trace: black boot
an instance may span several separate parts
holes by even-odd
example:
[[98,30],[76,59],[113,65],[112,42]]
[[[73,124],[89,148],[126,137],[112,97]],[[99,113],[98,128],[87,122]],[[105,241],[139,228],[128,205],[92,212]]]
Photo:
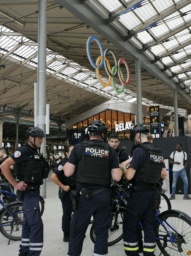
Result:
[[70,234],[68,233],[64,233],[63,240],[65,242],[69,242]]

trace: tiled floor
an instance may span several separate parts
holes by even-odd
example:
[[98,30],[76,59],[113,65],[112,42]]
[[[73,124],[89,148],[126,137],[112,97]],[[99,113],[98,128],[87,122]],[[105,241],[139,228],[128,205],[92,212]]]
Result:
[[[68,243],[64,243],[62,240],[61,221],[61,205],[59,200],[57,197],[57,187],[52,182],[48,181],[46,186],[47,196],[45,200],[45,211],[43,215],[44,229],[44,246],[41,256],[63,256],[67,255],[67,251]],[[11,241],[10,245],[7,245],[8,241],[4,236],[0,234],[0,256],[17,256],[18,254],[19,242],[15,242]],[[171,201],[173,209],[177,209],[185,212],[191,216],[191,200],[186,200],[188,201],[182,199],[182,195],[177,195],[175,200]],[[82,256],[91,256],[93,251],[93,244],[90,240],[89,235],[89,229],[86,234],[86,237],[84,242]],[[109,247],[109,256],[125,256],[123,249],[123,243],[121,240],[119,243],[113,246]],[[160,255],[158,250],[154,253],[158,256]]]

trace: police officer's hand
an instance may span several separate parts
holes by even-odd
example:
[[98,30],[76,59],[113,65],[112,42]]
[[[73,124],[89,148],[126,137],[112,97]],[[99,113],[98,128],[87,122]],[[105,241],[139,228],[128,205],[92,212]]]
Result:
[[67,192],[68,191],[70,190],[70,186],[66,185],[63,185],[62,189]]
[[27,184],[23,181],[21,181],[17,183],[16,184],[15,188],[18,190],[25,191],[27,187]]

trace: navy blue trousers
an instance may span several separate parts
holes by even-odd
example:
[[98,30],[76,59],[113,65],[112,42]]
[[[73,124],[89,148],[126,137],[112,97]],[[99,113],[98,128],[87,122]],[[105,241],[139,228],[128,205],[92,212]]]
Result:
[[73,216],[72,216],[70,232],[69,248],[68,255],[73,256],[80,256],[82,252],[83,242],[85,235],[87,229],[90,222],[91,216],[93,215],[96,239],[96,242],[94,246],[94,253],[97,255],[107,255],[108,251],[107,241],[108,239],[108,229],[110,225],[111,219],[111,194],[109,190],[95,194],[91,200],[87,201],[81,196],[79,197],[78,206],[75,210]]
[[39,191],[25,191],[23,197],[24,220],[22,231],[22,237],[20,247],[20,251],[19,249],[20,254],[31,256],[39,256],[41,253],[43,245],[43,223],[40,215],[39,200]]
[[154,251],[156,246],[155,225],[155,215],[156,195],[156,191],[134,191],[131,195],[128,200],[127,209],[124,216],[123,228],[124,248],[126,255],[131,256],[138,256],[140,235],[141,230],[140,227],[140,222],[144,233],[143,250],[144,256],[154,256]]
[[70,234],[70,228],[71,216],[73,211],[72,206],[72,201],[70,195],[70,194],[68,191],[62,199],[60,199],[62,204],[63,213],[62,218],[62,230],[66,236],[69,236]]

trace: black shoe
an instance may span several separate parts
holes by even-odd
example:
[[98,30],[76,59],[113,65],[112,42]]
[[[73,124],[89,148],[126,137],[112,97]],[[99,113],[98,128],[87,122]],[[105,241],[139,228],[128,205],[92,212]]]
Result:
[[170,195],[172,196],[168,199],[170,200],[174,200],[175,198],[175,196],[174,195]]
[[70,234],[71,233],[65,232],[63,238],[64,243],[65,242],[69,242]]
[[191,200],[191,197],[189,196],[187,196],[182,198],[185,200]]
[[65,242],[69,242],[69,240],[70,236],[64,236],[63,241]]

